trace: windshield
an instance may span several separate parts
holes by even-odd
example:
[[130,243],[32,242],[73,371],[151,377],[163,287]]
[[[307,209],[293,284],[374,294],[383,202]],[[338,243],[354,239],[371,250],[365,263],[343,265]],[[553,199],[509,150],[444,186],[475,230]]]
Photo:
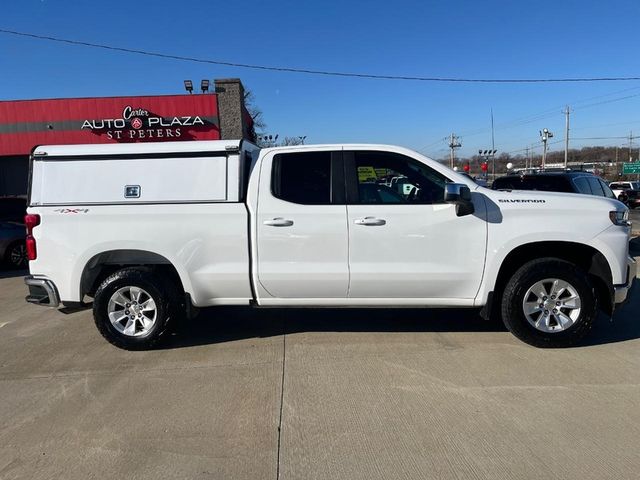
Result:
[[493,183],[492,188],[495,190],[537,190],[544,191],[569,192],[573,191],[565,178],[560,176],[541,176],[537,177],[523,177],[507,177],[497,178]]

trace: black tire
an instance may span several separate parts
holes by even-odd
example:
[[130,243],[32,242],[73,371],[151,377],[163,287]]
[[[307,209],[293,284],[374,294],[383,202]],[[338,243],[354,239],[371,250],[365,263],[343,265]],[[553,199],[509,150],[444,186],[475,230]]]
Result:
[[[141,350],[150,349],[156,346],[166,332],[172,321],[179,317],[182,309],[179,293],[174,285],[150,270],[138,267],[128,267],[113,273],[102,282],[95,293],[93,305],[94,320],[98,329],[104,338],[112,344],[120,348],[128,350]],[[109,301],[120,288],[133,286],[143,289],[155,302],[156,312],[155,324],[142,336],[132,336],[119,332],[112,324],[109,318]]]
[[[5,252],[4,260],[5,264],[12,268],[17,269],[23,269],[27,267],[28,261],[26,255],[26,246],[24,241],[18,241],[13,243],[8,246]],[[18,259],[19,257],[19,261],[15,261]]]
[[[559,348],[571,346],[581,341],[590,330],[597,315],[597,297],[586,273],[572,263],[554,258],[543,258],[528,262],[516,271],[507,284],[502,295],[501,308],[502,319],[507,329],[522,341],[533,346],[545,348]],[[529,323],[523,309],[524,296],[534,284],[548,278],[556,278],[566,281],[574,287],[580,297],[581,307],[579,315],[573,324],[564,330],[555,332],[546,332],[539,330]]]

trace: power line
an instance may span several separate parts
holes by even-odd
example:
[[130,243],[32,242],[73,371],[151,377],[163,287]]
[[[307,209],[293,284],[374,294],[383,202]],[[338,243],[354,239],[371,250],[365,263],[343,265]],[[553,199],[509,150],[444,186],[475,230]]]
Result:
[[396,75],[388,75],[333,71],[249,64],[169,54],[88,42],[4,29],[0,29],[0,33],[11,35],[67,44],[154,57],[168,59],[241,68],[259,70],[342,77],[374,79],[454,83],[562,83],[640,81],[640,76],[596,77],[538,78],[515,78],[505,79],[471,78],[439,77],[431,77]]
[[[557,116],[557,109],[563,107],[559,105],[558,106],[533,114],[496,124],[495,129],[500,131],[536,122],[545,119]],[[625,96],[594,103],[583,105],[589,101],[612,96],[618,94],[640,89],[640,86],[629,88],[591,97],[588,97],[581,100],[575,100],[569,103],[578,109],[587,108],[598,105],[620,101],[639,96],[639,94]],[[462,137],[470,137],[489,132],[490,128],[484,127],[473,130],[464,131],[459,135]],[[436,140],[434,144],[443,140]],[[575,105],[582,105],[577,107]]]
[[620,139],[627,139],[630,137],[626,136],[611,136],[607,137],[605,136],[601,136],[599,137],[573,137],[573,140],[599,140]]
[[605,104],[611,103],[636,97],[640,96],[640,94],[632,94],[634,95],[630,95],[602,101],[588,104],[576,107],[574,108],[577,109],[582,109],[600,105]]
[[[523,148],[506,152],[508,154],[516,153],[525,151],[528,149],[534,150],[535,149],[542,148],[542,145],[535,145],[535,144],[528,147]],[[564,141],[563,139],[559,139],[551,142],[547,142],[547,145],[552,145],[560,143]],[[629,137],[625,137],[623,138],[627,138]]]
[[573,128],[572,130],[586,130],[596,128],[627,125],[640,123],[640,121],[636,120],[637,121],[621,122],[603,124],[589,125],[577,128]]

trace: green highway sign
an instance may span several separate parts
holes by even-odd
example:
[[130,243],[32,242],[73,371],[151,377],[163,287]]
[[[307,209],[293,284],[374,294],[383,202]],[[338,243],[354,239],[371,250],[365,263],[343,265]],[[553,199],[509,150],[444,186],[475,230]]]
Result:
[[640,174],[640,162],[636,162],[634,163],[623,163],[623,167],[622,172],[624,174]]

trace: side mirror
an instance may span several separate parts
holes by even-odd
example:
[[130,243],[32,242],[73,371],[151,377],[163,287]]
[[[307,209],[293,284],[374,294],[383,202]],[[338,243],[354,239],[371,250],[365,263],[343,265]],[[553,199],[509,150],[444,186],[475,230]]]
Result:
[[471,214],[475,211],[474,206],[471,200],[471,192],[468,186],[463,184],[447,183],[445,186],[444,202],[456,205],[456,212],[457,216],[463,216]]

